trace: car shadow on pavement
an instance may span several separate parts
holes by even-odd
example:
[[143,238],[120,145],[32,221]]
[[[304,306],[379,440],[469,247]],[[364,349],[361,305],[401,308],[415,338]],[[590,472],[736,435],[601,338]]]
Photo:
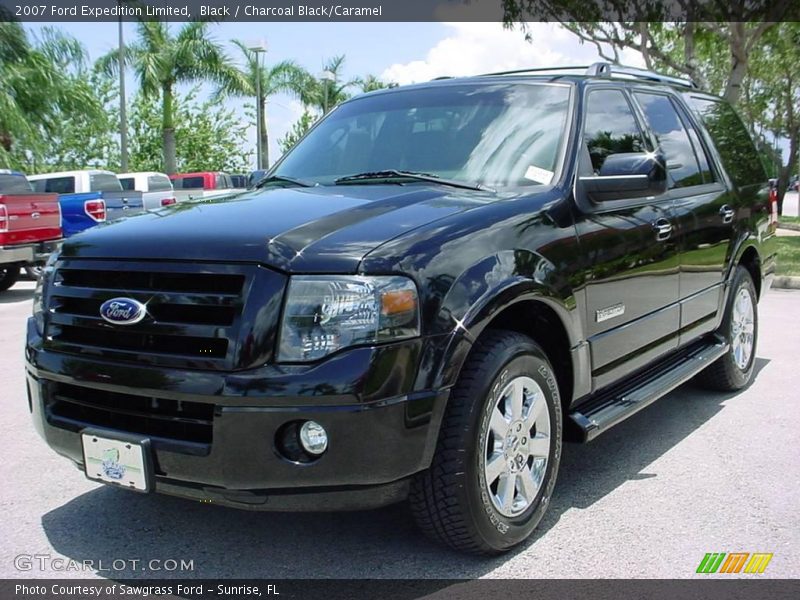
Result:
[[34,292],[34,289],[18,288],[11,288],[10,290],[0,293],[0,304],[9,304],[32,300]]
[[[55,552],[77,561],[101,561],[107,569],[114,560],[141,560],[137,565],[109,571],[99,571],[99,575],[116,579],[189,577],[204,578],[445,578],[472,579],[488,573],[541,540],[567,510],[587,508],[626,482],[658,476],[642,471],[722,410],[723,402],[737,395],[707,392],[689,382],[587,445],[565,444],[558,481],[549,509],[532,539],[511,553],[500,557],[484,558],[461,555],[426,540],[414,526],[404,504],[374,511],[350,513],[283,513],[248,512],[159,495],[143,495],[102,486],[90,491],[42,516],[42,526]],[[193,561],[192,571],[145,570],[151,560]],[[770,361],[758,358],[755,369],[760,372]]]

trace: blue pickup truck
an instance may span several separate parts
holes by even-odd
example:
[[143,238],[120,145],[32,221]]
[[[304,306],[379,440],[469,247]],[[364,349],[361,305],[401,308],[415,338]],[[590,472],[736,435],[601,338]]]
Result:
[[59,200],[62,216],[63,237],[68,237],[91,227],[101,222],[109,221],[143,212],[142,192],[123,190],[119,180],[113,172],[101,170],[84,170],[33,175],[28,178],[36,192],[53,192],[59,194]]

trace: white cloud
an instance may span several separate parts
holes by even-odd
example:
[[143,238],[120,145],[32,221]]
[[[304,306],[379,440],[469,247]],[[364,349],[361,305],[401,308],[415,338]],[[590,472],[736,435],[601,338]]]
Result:
[[[506,29],[499,23],[446,23],[452,32],[428,51],[424,59],[394,64],[383,71],[382,79],[402,84],[426,81],[441,76],[459,76],[525,68],[590,64],[600,59],[595,47],[590,44],[581,44],[578,38],[557,24],[536,22],[528,24],[532,42],[527,42],[520,28]],[[637,67],[643,63],[637,52],[622,52],[623,62]]]

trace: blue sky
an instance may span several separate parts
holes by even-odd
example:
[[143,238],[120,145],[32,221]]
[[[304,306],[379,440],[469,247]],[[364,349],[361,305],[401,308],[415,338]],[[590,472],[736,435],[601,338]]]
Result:
[[[324,59],[341,54],[346,54],[345,75],[348,79],[371,74],[402,84],[427,80],[440,75],[465,75],[507,69],[563,64],[587,64],[597,60],[596,50],[590,45],[583,45],[573,36],[555,25],[532,23],[533,43],[527,43],[519,30],[506,30],[496,23],[225,23],[212,25],[212,35],[227,45],[232,38],[252,42],[264,39],[268,46],[266,60],[274,62],[292,58],[313,73],[321,73]],[[26,24],[33,33],[46,25],[54,25],[75,36],[84,43],[93,60],[117,46],[117,22],[92,23]],[[277,94],[270,101],[267,115],[271,139],[270,158],[274,162],[278,155],[277,141],[301,114],[303,108],[295,98]],[[126,41],[135,39],[135,24],[127,23],[124,30]],[[229,105],[245,119],[241,101],[231,100]],[[129,100],[137,85],[130,74],[127,79]],[[640,57],[630,54],[625,59],[630,64],[640,64]],[[255,127],[251,127],[249,143],[254,148]],[[212,92],[212,84],[203,84],[204,93]],[[236,56],[234,48],[229,48],[230,55]]]

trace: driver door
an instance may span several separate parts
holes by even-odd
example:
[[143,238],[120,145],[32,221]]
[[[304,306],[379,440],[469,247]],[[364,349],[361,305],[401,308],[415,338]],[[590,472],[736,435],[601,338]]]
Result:
[[[596,202],[588,198],[581,185],[576,185],[577,202],[576,229],[586,268],[585,286],[587,335],[591,353],[593,389],[598,389],[623,377],[677,346],[680,320],[679,299],[679,246],[669,194],[639,198],[624,198],[606,202]],[[653,144],[644,134],[626,92],[619,88],[590,88],[587,93],[579,176],[602,176],[603,163],[612,154],[653,152]]]

